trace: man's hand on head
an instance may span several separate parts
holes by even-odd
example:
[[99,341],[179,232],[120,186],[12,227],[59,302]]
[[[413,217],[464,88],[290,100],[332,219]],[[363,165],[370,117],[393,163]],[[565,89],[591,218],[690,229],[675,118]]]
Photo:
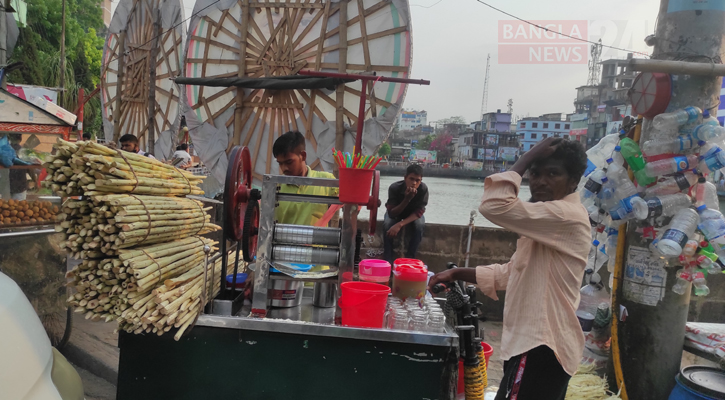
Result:
[[563,139],[554,137],[550,137],[543,140],[519,158],[510,170],[518,173],[522,176],[535,161],[550,157],[556,150]]

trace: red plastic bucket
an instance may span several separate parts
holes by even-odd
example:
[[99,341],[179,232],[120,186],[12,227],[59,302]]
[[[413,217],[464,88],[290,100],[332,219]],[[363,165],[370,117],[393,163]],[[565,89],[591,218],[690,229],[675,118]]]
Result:
[[343,326],[373,328],[382,328],[388,295],[391,290],[389,287],[379,284],[366,282],[345,282],[341,284],[341,296],[338,304],[340,305],[342,313],[341,317]]
[[[464,371],[464,366],[463,361],[461,358],[459,361],[459,369],[457,389],[457,394],[462,394],[465,392]],[[489,368],[489,360],[492,354],[493,354],[493,350],[492,346],[485,342],[481,342],[484,352],[484,357],[486,362],[487,372]]]
[[369,201],[373,176],[375,170],[371,169],[343,168],[339,168],[339,199],[342,203],[355,204],[367,204]]

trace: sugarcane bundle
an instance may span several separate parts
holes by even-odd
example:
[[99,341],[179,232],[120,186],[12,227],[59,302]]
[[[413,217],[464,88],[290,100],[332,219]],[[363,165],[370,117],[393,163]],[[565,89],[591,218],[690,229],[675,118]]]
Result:
[[70,254],[76,258],[96,258],[118,254],[119,250],[135,246],[166,242],[191,236],[204,234],[222,229],[218,226],[210,223],[210,217],[206,212],[211,208],[204,208],[200,201],[186,198],[134,195],[102,195],[80,200],[69,199],[63,206],[62,213],[57,216],[56,230],[65,234],[64,246]]
[[[191,237],[177,241],[120,251],[118,257],[99,259],[85,259],[65,276],[74,279],[68,283],[76,289],[76,293],[68,299],[68,303],[75,308],[76,312],[85,314],[86,319],[110,321],[117,321],[122,329],[138,333],[149,330],[160,334],[169,330],[178,322],[180,327],[194,319],[202,301],[201,283],[203,279],[205,260],[204,245],[212,247],[217,243],[209,239],[198,237]],[[207,282],[211,281],[218,292],[221,272],[221,259],[207,270]],[[158,303],[149,301],[159,293],[165,293],[171,289]],[[204,299],[204,304],[217,293],[213,292]],[[166,324],[160,329],[154,329],[160,324]],[[162,305],[157,310],[156,304]],[[167,315],[172,318],[162,318]]]
[[56,156],[43,163],[49,172],[45,185],[59,195],[83,195],[88,196],[111,193],[127,193],[166,196],[200,195],[204,192],[199,187],[205,176],[198,176],[151,158],[134,153],[111,149],[93,142],[81,142],[71,143],[58,139],[54,147],[57,151]]
[[165,281],[163,285],[159,285],[149,294],[134,303],[132,307],[122,314],[119,320],[119,328],[130,333],[156,333],[160,335],[174,328],[179,328],[173,339],[178,341],[184,333],[195,321],[204,305],[218,294],[221,275],[221,258],[207,267],[205,287],[204,264],[201,263],[183,275]]

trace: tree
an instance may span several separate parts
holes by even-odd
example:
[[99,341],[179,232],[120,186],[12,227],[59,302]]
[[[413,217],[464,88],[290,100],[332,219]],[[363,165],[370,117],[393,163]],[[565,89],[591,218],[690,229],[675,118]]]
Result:
[[434,139],[434,136],[430,135],[429,135],[424,138],[418,141],[418,142],[415,147],[416,149],[421,150],[429,150],[430,146]]
[[462,116],[454,116],[446,118],[437,121],[438,125],[453,124],[467,124],[466,120],[467,119]]
[[449,147],[448,147],[452,140],[452,135],[446,134],[436,136],[429,146],[429,150],[435,150],[437,153],[437,158],[440,162],[440,160],[445,160],[451,157],[451,151]]
[[383,143],[378,151],[378,155],[384,157],[390,155],[391,151],[391,146],[387,143]]

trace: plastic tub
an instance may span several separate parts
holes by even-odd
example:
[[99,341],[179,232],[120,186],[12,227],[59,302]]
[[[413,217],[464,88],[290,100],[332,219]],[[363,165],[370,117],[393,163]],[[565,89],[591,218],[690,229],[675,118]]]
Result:
[[377,283],[388,285],[390,280],[391,268],[390,263],[384,260],[374,259],[364,259],[359,264],[359,277],[361,281]]
[[342,203],[353,204],[367,204],[369,201],[373,176],[375,170],[371,169],[345,168],[339,168],[339,199]]
[[576,315],[578,319],[583,332],[589,332],[592,330],[595,317],[592,313],[581,310],[576,311]]
[[341,284],[341,296],[338,302],[342,311],[341,318],[343,326],[373,328],[382,328],[388,295],[392,289],[381,284],[365,282],[345,282]]
[[400,265],[410,265],[424,267],[425,269],[425,265],[421,260],[408,258],[399,258],[394,261],[393,268],[393,272]]
[[[248,276],[246,273],[237,273],[236,288],[237,290],[244,289],[246,280]],[[229,274],[226,278],[226,287],[227,289],[231,289],[233,282],[234,274]]]
[[690,366],[682,369],[676,378],[676,385],[669,397],[669,400],[712,400],[725,398],[725,371],[713,367],[701,366]]
[[[457,394],[462,394],[465,392],[464,369],[463,359],[459,359],[459,369],[457,389]],[[481,342],[484,352],[484,356],[486,363],[487,369],[489,369],[489,362],[490,358],[493,353],[493,349],[492,346],[485,342]]]
[[428,271],[423,267],[404,264],[397,266],[393,273],[393,295],[403,300],[410,298],[420,299],[424,297],[426,292],[428,277]]

